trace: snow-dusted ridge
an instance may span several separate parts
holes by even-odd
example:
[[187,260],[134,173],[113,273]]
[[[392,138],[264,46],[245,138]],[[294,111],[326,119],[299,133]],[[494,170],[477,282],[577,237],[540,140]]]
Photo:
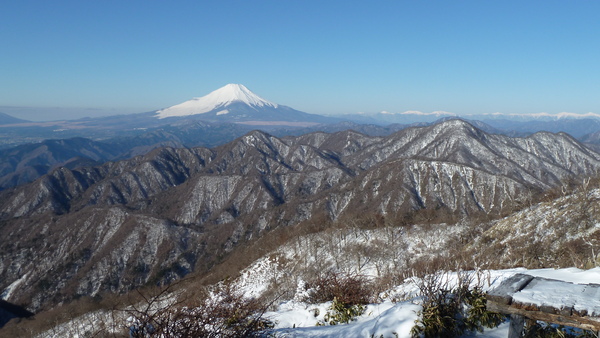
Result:
[[464,115],[467,116],[475,116],[479,115],[484,116],[500,117],[509,118],[533,118],[531,119],[540,118],[548,118],[556,120],[570,118],[578,119],[581,118],[600,118],[600,114],[591,112],[585,113],[581,113],[563,112],[554,114],[545,112],[526,114],[517,114],[503,113],[497,112],[495,113],[484,113],[480,114]]
[[367,115],[400,115],[404,116],[405,115],[428,116],[433,116],[437,117],[446,116],[458,116],[457,114],[450,112],[443,111],[423,112],[415,110],[400,112],[393,112],[385,111],[385,110],[378,113],[371,113],[359,112],[356,114]]
[[553,113],[542,112],[538,113],[504,113],[500,112],[488,113],[455,113],[444,111],[440,111],[424,112],[416,110],[410,110],[402,112],[395,112],[383,110],[379,112],[358,112],[354,115],[371,117],[386,121],[407,122],[401,119],[408,119],[413,122],[427,122],[434,118],[455,117],[460,117],[475,120],[503,120],[523,122],[532,121],[555,121],[566,120],[589,119],[600,119],[600,114],[592,112],[582,113],[567,112]]
[[[228,84],[202,97],[194,98],[184,102],[158,111],[156,116],[160,119],[170,117],[195,115],[207,113],[236,102],[240,102],[253,107],[268,107],[277,108],[278,104],[271,102],[260,97],[241,84]],[[226,114],[229,112],[225,109],[216,114],[219,115]]]

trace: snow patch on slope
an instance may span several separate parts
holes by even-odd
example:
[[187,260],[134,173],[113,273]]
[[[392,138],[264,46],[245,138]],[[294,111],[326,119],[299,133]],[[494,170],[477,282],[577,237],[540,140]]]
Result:
[[29,273],[27,273],[20,278],[12,283],[5,289],[3,291],[0,295],[0,299],[5,300],[9,300],[14,290],[29,277]]

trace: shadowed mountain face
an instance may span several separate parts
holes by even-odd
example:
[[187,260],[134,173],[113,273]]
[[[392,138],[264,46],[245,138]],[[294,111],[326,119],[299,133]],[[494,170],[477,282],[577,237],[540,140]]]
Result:
[[3,235],[0,244],[0,287],[8,301],[28,304],[30,309],[39,309],[82,295],[94,295],[104,291],[123,291],[140,285],[178,278],[192,271],[206,272],[236,247],[273,229],[324,216],[334,220],[345,215],[365,213],[392,213],[441,208],[463,215],[479,212],[498,213],[534,193],[556,185],[562,179],[594,174],[600,167],[600,156],[565,134],[538,133],[524,139],[488,134],[463,121],[449,120],[432,126],[405,129],[386,137],[371,137],[355,132],[315,133],[281,139],[257,130],[216,148],[157,148],[145,155],[92,167],[73,169],[61,167],[31,183],[0,194],[1,228]]
[[[199,121],[186,121],[163,127],[135,136],[128,136],[96,141],[90,139],[76,138],[53,140],[47,140],[37,143],[26,144],[6,149],[0,149],[0,190],[9,188],[28,183],[48,173],[53,169],[60,167],[65,167],[73,169],[85,166],[99,165],[105,162],[126,159],[139,155],[143,155],[156,148],[168,146],[177,148],[202,146],[213,147],[229,142],[251,131],[254,127],[240,124],[224,123],[211,123]],[[274,127],[272,133],[276,135],[301,135],[319,130],[334,132],[350,129],[357,130],[369,135],[388,135],[399,130],[406,128],[406,126],[396,125],[385,127],[370,125],[360,125],[352,123],[342,123],[301,129],[296,128]]]
[[104,162],[125,159],[145,154],[156,148],[166,146],[183,148],[183,147],[206,146],[211,147],[225,143],[243,135],[252,129],[247,126],[223,123],[189,122],[184,124],[164,127],[135,136],[121,137],[99,141],[81,138],[75,138],[55,140],[46,140],[39,143],[27,144],[0,150],[0,190],[30,182],[59,167],[66,167],[70,169],[86,166],[99,165]]

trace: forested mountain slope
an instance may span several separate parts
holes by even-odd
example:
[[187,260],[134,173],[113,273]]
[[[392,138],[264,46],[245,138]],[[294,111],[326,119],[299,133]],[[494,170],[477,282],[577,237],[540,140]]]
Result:
[[145,284],[176,279],[192,271],[207,272],[235,249],[281,227],[293,227],[320,219],[334,220],[353,215],[394,215],[424,210],[462,217],[478,214],[499,215],[524,204],[535,194],[557,185],[561,180],[595,174],[600,167],[600,156],[565,134],[538,133],[524,139],[488,134],[461,120],[450,120],[431,126],[405,129],[386,137],[370,137],[350,131],[331,134],[315,133],[294,137],[278,138],[260,131],[254,131],[227,144],[213,148],[158,148],[145,155],[92,167],[72,169],[61,167],[29,184],[1,192],[0,290],[5,290],[5,299],[35,310],[84,295],[94,295],[106,291],[121,292]]

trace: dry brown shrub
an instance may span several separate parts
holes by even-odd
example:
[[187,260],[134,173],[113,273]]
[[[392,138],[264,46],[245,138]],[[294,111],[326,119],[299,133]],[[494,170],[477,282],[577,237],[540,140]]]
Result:
[[259,336],[263,331],[272,327],[271,323],[262,317],[270,305],[256,299],[244,297],[240,292],[233,290],[229,285],[224,285],[211,294],[206,293],[202,299],[186,299],[182,301],[167,301],[174,296],[170,294],[169,288],[165,288],[155,296],[148,297],[139,292],[144,301],[120,310],[125,313],[128,318],[128,322],[124,328],[129,331],[130,337],[250,337]]
[[363,276],[353,275],[343,275],[339,273],[330,272],[306,284],[306,288],[308,292],[307,302],[312,303],[320,303],[334,300],[334,299],[346,305],[362,305],[370,303],[374,297],[374,290],[371,284]]

